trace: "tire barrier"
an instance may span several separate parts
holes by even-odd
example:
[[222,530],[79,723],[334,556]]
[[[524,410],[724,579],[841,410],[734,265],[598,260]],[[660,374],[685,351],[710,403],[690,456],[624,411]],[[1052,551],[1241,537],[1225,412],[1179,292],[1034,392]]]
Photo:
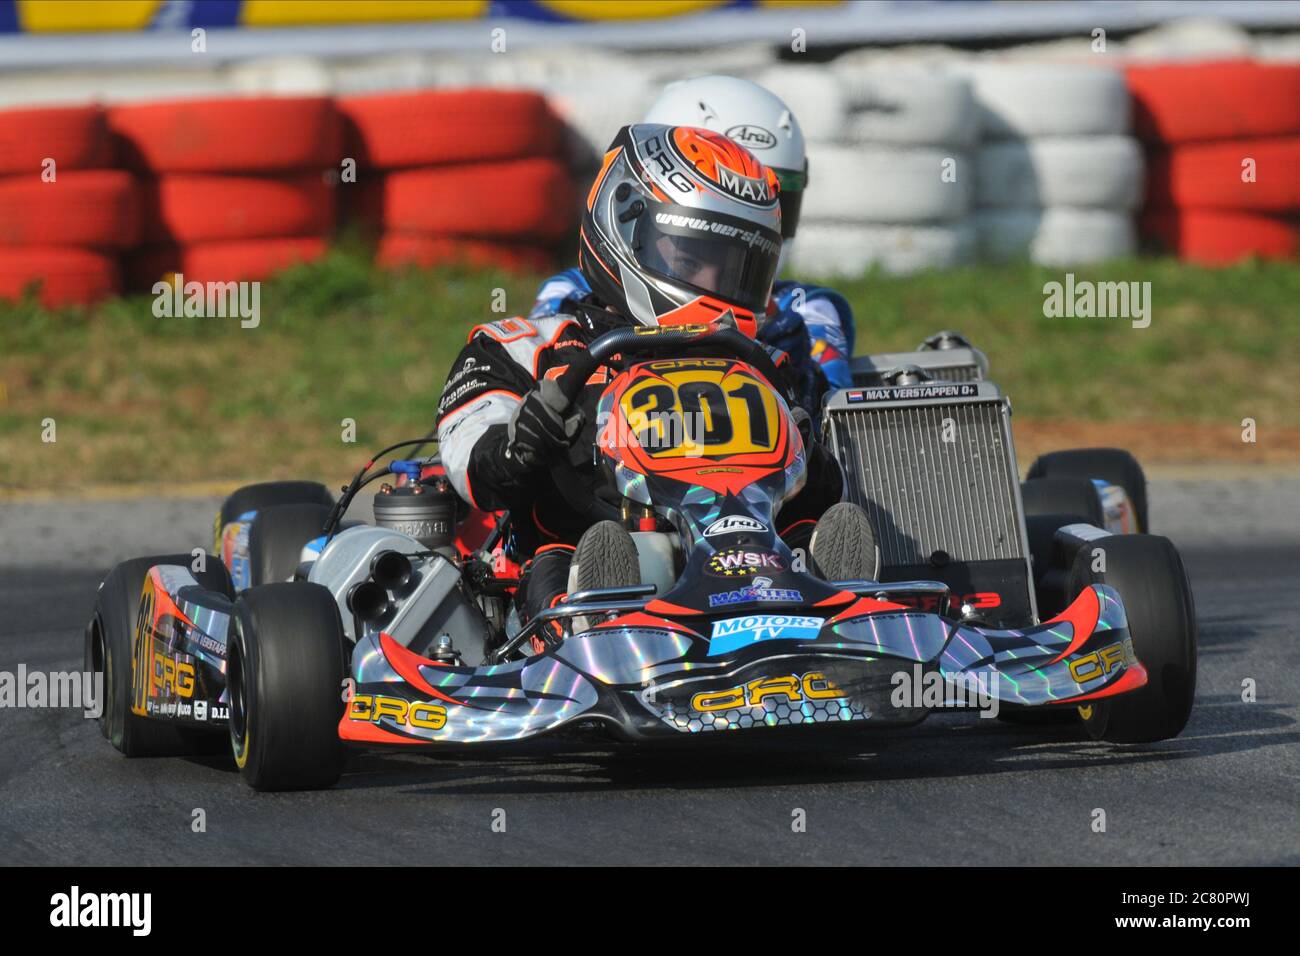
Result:
[[272,238],[192,243],[181,246],[154,246],[141,248],[127,258],[128,283],[135,288],[146,289],[171,274],[183,274],[186,281],[211,282],[259,281],[293,265],[315,261],[326,253],[328,246],[327,240],[319,237],[278,237]]
[[1090,264],[1134,255],[1137,248],[1135,224],[1132,215],[1125,211],[1106,209],[1080,209],[1057,206],[1037,209],[979,209],[974,216],[981,258],[991,262],[1005,262],[1026,257],[1039,264],[1056,267]]
[[346,97],[339,100],[349,147],[358,162],[357,185],[344,185],[349,216],[379,236],[375,262],[384,267],[464,262],[521,271],[553,266],[553,244],[571,234],[578,206],[572,163],[562,158],[567,136],[564,122],[548,100],[538,92],[486,89]]
[[1136,249],[1134,215],[1142,200],[1144,184],[1143,154],[1139,143],[1128,134],[1132,109],[1123,73],[1110,67],[1081,64],[998,60],[958,65],[957,69],[970,79],[980,119],[982,141],[974,156],[976,205],[975,224],[981,257],[994,263],[1023,258],[1058,268],[1093,263],[1132,254]]
[[[266,277],[278,266],[317,257],[340,221],[355,220],[372,230],[381,267],[453,263],[527,271],[548,267],[558,241],[570,238],[593,164],[621,124],[639,119],[668,79],[717,67],[709,58],[667,61],[605,57],[599,86],[590,83],[591,65],[559,50],[510,58],[391,59],[344,68],[304,57],[243,64],[224,80],[245,95],[82,106],[24,107],[0,111],[0,243],[9,261],[0,280],[0,296],[12,298],[36,284],[43,302],[88,302],[173,267],[225,281]],[[810,185],[790,263],[804,274],[846,275],[872,268],[903,272],[1024,256],[1058,266],[1133,254],[1139,224],[1146,248],[1218,265],[1251,255],[1294,259],[1300,210],[1300,64],[1247,59],[1259,44],[1219,60],[1100,65],[943,51],[855,51],[815,67],[734,50],[725,71],[751,76],[787,100],[810,145]],[[140,96],[142,75],[134,76],[117,95]],[[418,87],[408,92],[360,92],[397,85]]]
[[62,247],[21,246],[4,250],[0,257],[0,299],[17,299],[29,290],[35,289],[42,304],[48,307],[55,307],[93,302],[120,291],[119,268],[115,258],[89,249]]
[[347,155],[356,159],[359,166],[381,171],[450,164],[459,164],[556,155],[562,142],[563,126],[541,93],[498,90],[466,90],[462,91],[436,91],[341,98],[337,103],[344,122]]
[[131,176],[123,171],[108,169],[113,153],[103,111],[98,105],[15,109],[0,113],[0,299],[15,300],[32,291],[45,306],[53,307],[92,302],[121,291],[120,270],[116,254],[138,241],[140,222],[138,199]]
[[1140,219],[1145,246],[1205,264],[1226,264],[1252,256],[1271,259],[1293,259],[1297,256],[1296,227],[1300,211],[1300,65],[1234,59],[1130,67],[1125,74],[1135,106],[1135,132],[1147,147],[1147,202]]
[[125,166],[152,175],[178,173],[271,173],[334,167],[341,158],[341,123],[333,100],[326,97],[247,97],[174,101],[115,106],[108,111],[108,125],[118,144]]

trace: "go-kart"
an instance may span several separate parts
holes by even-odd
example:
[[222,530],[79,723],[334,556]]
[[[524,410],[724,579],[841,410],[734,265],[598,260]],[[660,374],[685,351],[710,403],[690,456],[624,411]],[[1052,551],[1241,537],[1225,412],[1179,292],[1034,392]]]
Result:
[[[129,757],[228,746],[249,784],[258,789],[326,788],[340,779],[349,746],[443,747],[527,738],[562,728],[609,731],[631,740],[828,725],[893,728],[914,725],[936,705],[916,694],[899,699],[900,678],[974,687],[987,698],[1025,711],[1079,707],[1092,734],[1114,740],[1152,740],[1177,734],[1191,704],[1158,677],[1170,658],[1185,659],[1194,636],[1185,620],[1168,620],[1139,634],[1130,629],[1123,589],[1081,573],[1068,577],[1069,603],[1048,621],[992,625],[940,579],[881,580],[881,535],[867,510],[849,500],[832,506],[818,521],[807,553],[792,549],[776,532],[779,508],[805,484],[806,439],[767,351],[732,328],[713,326],[617,330],[600,337],[559,379],[571,402],[600,365],[615,370],[600,403],[595,453],[607,478],[606,496],[586,494],[567,460],[552,475],[593,522],[574,551],[567,596],[521,625],[509,599],[519,581],[505,542],[505,515],[470,554],[456,545],[458,502],[428,458],[367,463],[336,502],[321,486],[303,482],[249,486],[229,498],[216,522],[218,557],[199,554],[141,558],[119,565],[105,579],[86,633],[87,668],[106,673],[105,735]],[[1133,564],[1149,586],[1177,591],[1118,540],[1077,521],[1058,531],[1078,543],[1110,542],[1112,573]],[[376,524],[350,523],[344,517],[362,487],[398,475],[374,496]]]

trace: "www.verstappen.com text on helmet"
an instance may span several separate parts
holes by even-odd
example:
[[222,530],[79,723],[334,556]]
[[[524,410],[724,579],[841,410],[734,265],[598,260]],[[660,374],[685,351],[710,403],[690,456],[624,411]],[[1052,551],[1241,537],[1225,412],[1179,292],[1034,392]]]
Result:
[[622,128],[613,141],[588,196],[580,234],[579,264],[599,299],[624,316],[646,325],[706,324],[730,309],[742,331],[754,335],[755,317],[765,311],[778,264],[782,240],[778,184],[774,173],[736,143],[717,132],[689,127],[641,124]]

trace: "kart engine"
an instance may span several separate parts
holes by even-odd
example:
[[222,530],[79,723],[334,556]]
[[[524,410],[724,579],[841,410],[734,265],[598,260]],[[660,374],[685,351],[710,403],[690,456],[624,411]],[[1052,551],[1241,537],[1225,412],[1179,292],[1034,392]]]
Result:
[[377,525],[409,535],[431,550],[437,551],[450,559],[455,557],[453,545],[457,500],[455,493],[445,478],[439,478],[427,485],[414,480],[398,487],[384,484],[373,500],[374,517]]

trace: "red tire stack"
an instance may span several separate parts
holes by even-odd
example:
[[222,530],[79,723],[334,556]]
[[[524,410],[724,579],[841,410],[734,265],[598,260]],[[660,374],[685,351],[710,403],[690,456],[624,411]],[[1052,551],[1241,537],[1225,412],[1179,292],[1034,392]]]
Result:
[[1229,263],[1250,256],[1285,259],[1300,253],[1300,66],[1233,61],[1207,63],[1135,67],[1126,74],[1134,100],[1136,130],[1147,146],[1147,204],[1140,221],[1143,233],[1154,245],[1189,260],[1209,264]]
[[466,90],[421,92],[350,97],[337,102],[346,129],[346,154],[357,161],[357,183],[341,187],[356,190],[349,205],[353,218],[379,233],[377,262],[388,268],[409,264],[429,266],[455,262],[514,270],[542,270],[553,264],[555,244],[569,235],[574,225],[575,189],[569,169],[560,157],[562,125],[542,95],[533,92]]
[[112,155],[103,112],[97,105],[0,111],[0,299],[17,300],[29,289],[37,289],[40,300],[47,306],[90,303],[120,291],[119,254],[137,241],[140,222],[135,186],[129,173],[108,168]]
[[341,127],[333,100],[325,97],[267,98],[193,100],[125,105],[111,109],[107,120],[120,148],[122,162],[141,176],[142,245],[130,259],[129,278],[133,287],[144,288],[171,273],[183,274],[186,282],[256,281],[295,263],[311,261],[324,254],[335,220],[335,186],[341,151]]

